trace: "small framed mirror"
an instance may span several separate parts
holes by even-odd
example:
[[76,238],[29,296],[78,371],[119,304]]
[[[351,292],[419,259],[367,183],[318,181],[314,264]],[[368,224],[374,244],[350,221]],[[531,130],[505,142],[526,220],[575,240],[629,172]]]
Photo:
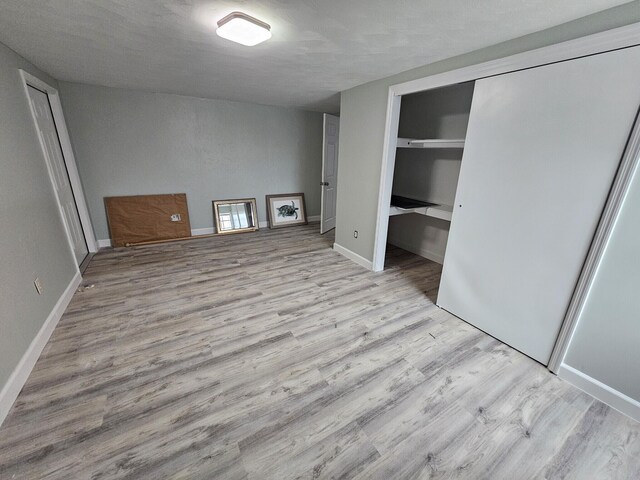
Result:
[[255,231],[259,229],[258,223],[256,203],[255,197],[247,199],[241,199],[219,200],[213,201],[213,214],[217,234],[225,234]]

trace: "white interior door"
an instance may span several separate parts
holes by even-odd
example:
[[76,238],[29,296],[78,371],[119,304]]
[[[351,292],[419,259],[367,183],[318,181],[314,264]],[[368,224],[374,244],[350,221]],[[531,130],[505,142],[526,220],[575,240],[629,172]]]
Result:
[[338,154],[339,132],[339,117],[327,114],[323,115],[323,144],[322,167],[322,172],[321,217],[321,234],[335,228],[337,183]]
[[438,305],[546,365],[549,359],[640,104],[640,47],[621,50],[479,80],[476,84],[438,299]]
[[78,265],[87,257],[88,250],[81,224],[60,144],[49,101],[47,94],[29,85],[27,86],[33,113],[48,169],[60,207],[65,227]]

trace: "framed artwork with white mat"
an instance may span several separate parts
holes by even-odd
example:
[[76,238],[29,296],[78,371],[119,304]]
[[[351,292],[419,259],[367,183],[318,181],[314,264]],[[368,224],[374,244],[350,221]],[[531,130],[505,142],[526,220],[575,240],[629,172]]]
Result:
[[269,224],[269,228],[278,228],[297,225],[305,225],[308,223],[305,205],[304,193],[292,193],[288,194],[266,195],[267,212]]

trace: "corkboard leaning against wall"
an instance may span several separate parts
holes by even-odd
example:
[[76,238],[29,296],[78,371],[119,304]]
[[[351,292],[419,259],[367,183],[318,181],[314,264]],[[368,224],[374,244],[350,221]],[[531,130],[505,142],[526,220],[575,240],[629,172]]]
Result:
[[144,195],[130,196],[104,197],[105,205],[111,238],[112,246],[119,247],[141,242],[182,238],[191,236],[191,232],[186,194],[174,194]]

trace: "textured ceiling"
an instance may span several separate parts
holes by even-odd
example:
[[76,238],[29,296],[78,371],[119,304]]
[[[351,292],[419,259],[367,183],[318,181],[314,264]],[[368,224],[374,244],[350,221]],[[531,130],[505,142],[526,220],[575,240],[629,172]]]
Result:
[[[337,111],[339,101],[338,92],[366,82],[543,29],[620,4],[627,0],[268,0],[242,1],[144,0],[0,0],[0,41],[60,80],[110,86],[305,108],[314,110]],[[272,26],[273,39],[250,49],[217,37],[214,28],[216,21],[234,10],[240,10],[264,20]]]

